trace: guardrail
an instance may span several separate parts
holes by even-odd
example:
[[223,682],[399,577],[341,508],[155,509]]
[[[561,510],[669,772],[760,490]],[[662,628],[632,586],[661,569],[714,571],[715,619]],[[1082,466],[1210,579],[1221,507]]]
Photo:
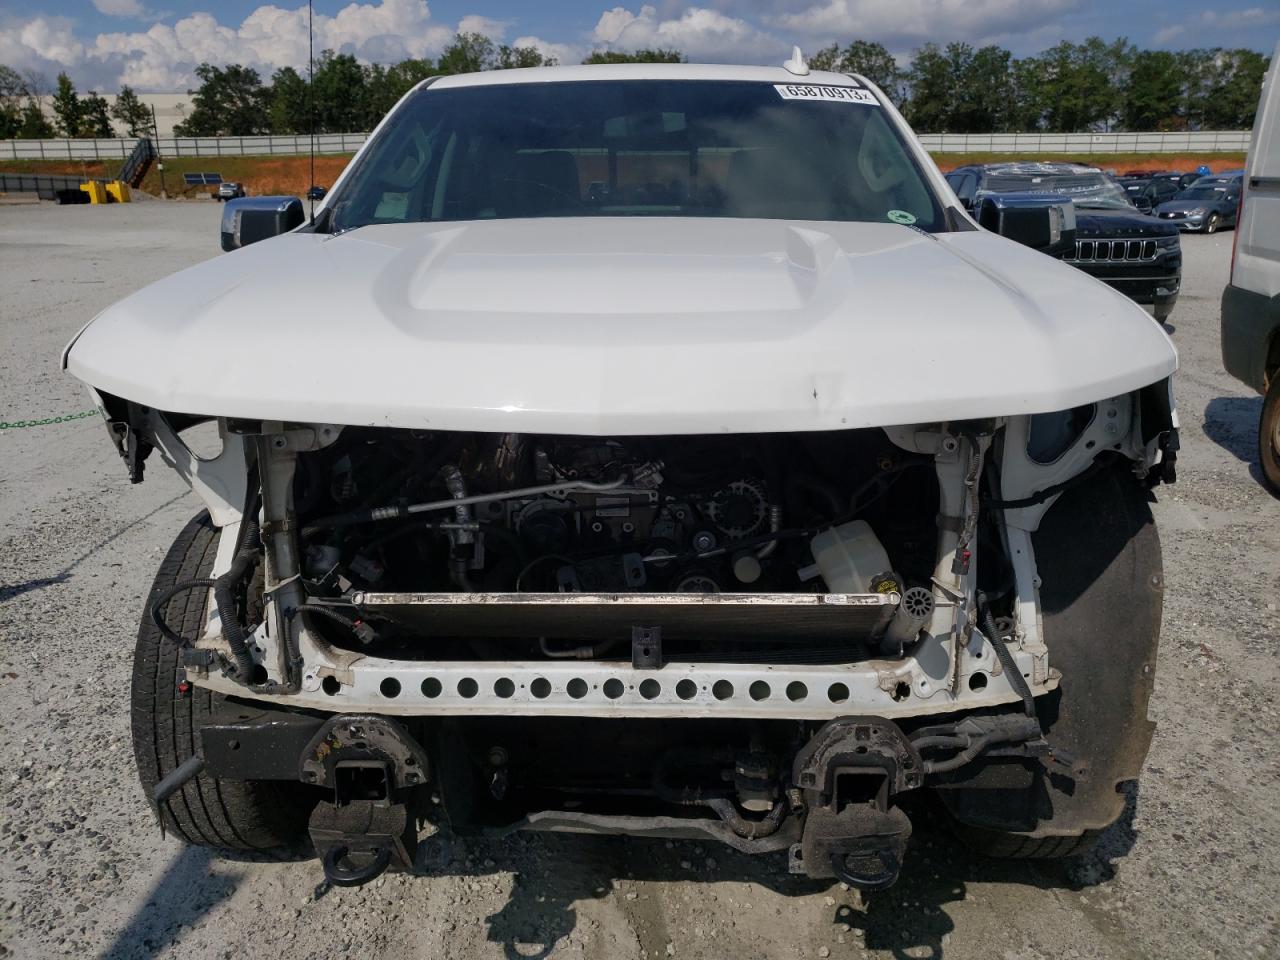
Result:
[[[153,139],[160,158],[282,155],[307,155],[310,151],[310,137],[306,135],[264,136]],[[87,139],[0,140],[0,160],[126,160],[134,148],[136,140],[129,138]],[[368,137],[367,133],[316,134],[316,153],[321,154],[355,153]]]
[[[1062,153],[1066,154],[1247,152],[1250,131],[1197,131],[1193,132],[961,134],[922,134],[919,138],[928,151],[954,153],[992,152],[1017,154]],[[160,158],[241,156],[306,155],[311,149],[308,135],[191,138],[160,138],[154,141]],[[126,138],[105,139],[0,140],[0,160],[126,160],[137,141]],[[315,151],[319,154],[355,153],[368,137],[366,133],[317,134]]]
[[983,134],[922,134],[918,137],[929,152],[955,153],[981,153],[985,152],[1018,154],[1059,153],[1070,154],[1247,152],[1251,135],[1249,131],[1195,131],[1191,132],[1130,132],[1058,134],[1050,133]]

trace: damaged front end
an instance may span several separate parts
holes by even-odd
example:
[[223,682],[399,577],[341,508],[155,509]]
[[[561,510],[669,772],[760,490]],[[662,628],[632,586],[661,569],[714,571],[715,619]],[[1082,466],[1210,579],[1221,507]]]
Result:
[[[419,818],[441,816],[457,831],[553,830],[717,839],[747,852],[787,851],[791,870],[877,890],[897,878],[911,825],[896,801],[927,786],[957,792],[1021,770],[1016,783],[1088,780],[1090,762],[1056,739],[1045,710],[1064,684],[1091,680],[1064,674],[1044,624],[1035,532],[1059,496],[1105,472],[1148,484],[1171,479],[1177,429],[1166,382],[1061,413],[847,431],[636,437],[469,433],[174,416],[106,395],[97,398],[135,481],[153,449],[194,487],[221,531],[209,576],[176,584],[149,603],[149,616],[182,651],[183,681],[226,697],[200,732],[204,774],[219,779],[292,781],[313,792],[311,837],[333,882],[361,883],[389,867],[410,868]],[[170,601],[193,590],[208,595],[203,630],[184,636],[166,622]],[[216,422],[220,451],[198,456],[183,437]]]

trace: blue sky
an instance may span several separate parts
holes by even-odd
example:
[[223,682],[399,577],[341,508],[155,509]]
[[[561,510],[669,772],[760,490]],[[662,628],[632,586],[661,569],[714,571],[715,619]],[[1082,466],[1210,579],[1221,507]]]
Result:
[[[1126,37],[1139,46],[1170,49],[1198,46],[1245,46],[1271,53],[1280,35],[1280,2],[1252,0],[900,0],[654,0],[540,0],[367,0],[356,2],[316,2],[317,50],[329,46],[368,61],[391,62],[409,56],[435,56],[456,30],[476,30],[503,42],[534,45],[566,62],[575,62],[592,50],[659,46],[680,48],[691,60],[769,63],[784,59],[794,42],[807,50],[856,38],[879,40],[902,60],[924,42],[962,40],[976,44],[997,43],[1021,55],[1035,53],[1063,39]],[[65,69],[81,88],[113,93],[123,82],[145,91],[184,90],[193,83],[192,68],[202,61],[248,63],[267,75],[280,66],[306,62],[306,6],[295,1],[218,0],[0,0],[0,63],[53,76]]]

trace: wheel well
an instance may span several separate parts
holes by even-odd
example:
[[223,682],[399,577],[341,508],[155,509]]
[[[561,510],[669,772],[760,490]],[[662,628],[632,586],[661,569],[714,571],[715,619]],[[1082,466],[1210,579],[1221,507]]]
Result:
[[1269,389],[1273,380],[1280,371],[1280,328],[1272,332],[1269,342],[1265,361],[1263,382],[1264,392]]

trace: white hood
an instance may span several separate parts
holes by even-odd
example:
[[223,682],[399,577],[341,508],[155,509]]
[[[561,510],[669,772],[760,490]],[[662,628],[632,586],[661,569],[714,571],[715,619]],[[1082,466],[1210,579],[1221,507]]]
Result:
[[68,349],[68,369],[94,388],[165,411],[262,419],[457,430],[612,435],[841,429],[1060,410],[1133,390],[1168,376],[1177,367],[1174,347],[1156,322],[1118,293],[1067,265],[986,232],[929,236],[902,225],[712,219],[584,218],[370,226],[339,236],[294,233],[208,261],[145,288],[102,313]]

